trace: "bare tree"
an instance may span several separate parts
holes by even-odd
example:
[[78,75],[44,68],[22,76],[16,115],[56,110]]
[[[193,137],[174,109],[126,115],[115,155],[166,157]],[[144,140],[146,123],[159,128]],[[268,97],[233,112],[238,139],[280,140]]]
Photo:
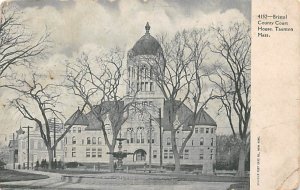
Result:
[[[175,166],[175,172],[180,171],[180,156],[183,152],[186,145],[193,133],[195,124],[193,124],[192,129],[188,134],[180,148],[176,141],[176,132],[189,121],[195,122],[198,112],[206,105],[209,100],[213,98],[211,94],[208,93],[208,97],[204,97],[202,92],[204,79],[208,73],[204,71],[201,71],[206,54],[209,43],[204,29],[199,30],[193,29],[195,30],[178,32],[172,39],[168,39],[167,35],[162,35],[158,37],[162,49],[162,53],[155,57],[145,56],[145,60],[151,65],[153,65],[154,71],[154,79],[158,87],[161,91],[168,105],[168,110],[164,109],[165,112],[163,120],[168,120],[163,123],[170,130],[171,136],[171,143],[174,156]],[[180,124],[174,125],[178,112],[184,104],[191,99],[193,106],[193,111],[189,110],[189,113],[187,117],[182,119]],[[164,117],[168,114],[168,118]]]
[[238,171],[237,176],[245,176],[245,159],[250,147],[250,134],[249,123],[251,111],[251,86],[250,79],[251,61],[250,57],[251,53],[251,43],[250,28],[247,24],[239,23],[235,23],[226,30],[219,28],[214,28],[217,39],[216,45],[212,45],[212,52],[220,56],[222,63],[216,66],[216,75],[211,79],[216,85],[223,96],[220,98],[222,105],[222,107],[225,111],[233,134],[236,139],[240,141],[240,149]]
[[33,34],[26,29],[21,20],[21,13],[16,10],[11,4],[5,5],[3,3],[0,8],[0,55],[0,77],[3,76],[4,72],[8,69],[12,68],[12,66],[16,66],[21,64],[25,64],[30,65],[31,63],[36,57],[43,56],[48,46],[49,33],[47,31],[45,34],[38,38]]
[[72,125],[56,139],[53,139],[53,132],[51,135],[51,126],[50,119],[53,117],[60,118],[64,117],[62,113],[58,108],[61,104],[59,101],[60,94],[58,88],[57,90],[57,85],[51,84],[45,84],[41,81],[42,75],[33,74],[28,78],[24,77],[23,79],[19,79],[15,77],[11,78],[11,84],[7,84],[2,86],[13,90],[17,93],[17,97],[10,100],[10,106],[14,107],[21,113],[23,117],[29,120],[34,122],[39,129],[40,134],[46,147],[48,151],[49,161],[49,169],[52,169],[53,156],[53,152],[58,144],[63,138]]
[[[100,125],[106,144],[110,152],[113,152],[116,144],[116,139],[122,126],[129,116],[129,111],[130,103],[125,103],[126,96],[121,96],[120,92],[122,88],[121,81],[122,83],[122,72],[124,65],[124,57],[123,53],[120,49],[116,48],[107,53],[100,55],[95,59],[83,52],[76,61],[68,63],[67,68],[67,82],[68,80],[67,88],[71,90],[73,94],[81,98],[81,99],[88,107],[93,116]],[[108,132],[105,126],[105,117],[108,116],[111,123],[112,140],[110,138]],[[114,168],[113,156],[110,154],[109,165],[112,172]]]

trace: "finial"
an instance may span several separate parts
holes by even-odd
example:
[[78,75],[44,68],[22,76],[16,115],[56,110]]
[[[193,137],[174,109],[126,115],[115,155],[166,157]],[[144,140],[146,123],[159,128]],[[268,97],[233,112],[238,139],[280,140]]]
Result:
[[147,34],[149,34],[150,27],[149,22],[147,22],[145,27],[146,33]]

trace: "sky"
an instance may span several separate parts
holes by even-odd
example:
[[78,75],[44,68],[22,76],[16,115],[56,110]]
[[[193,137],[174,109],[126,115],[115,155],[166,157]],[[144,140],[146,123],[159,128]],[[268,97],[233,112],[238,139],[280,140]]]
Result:
[[[75,56],[82,51],[93,51],[97,49],[107,49],[119,46],[127,52],[134,44],[145,32],[144,26],[148,21],[151,27],[150,33],[154,36],[161,33],[167,33],[171,35],[180,30],[186,29],[203,27],[206,28],[212,25],[222,25],[226,26],[233,22],[237,21],[250,22],[251,18],[251,0],[129,0],[40,0],[27,0],[25,1],[10,1],[22,14],[23,24],[33,33],[39,36],[46,30],[50,32],[51,44],[52,47],[47,57],[41,61],[36,63],[46,74],[56,76],[64,75],[65,70],[64,66],[65,61]],[[7,136],[9,136],[22,125],[26,125],[28,121],[22,118],[16,111],[10,108],[1,106],[0,111],[0,124],[1,122],[0,142]],[[212,105],[208,110],[211,116],[218,122],[218,133],[230,133],[229,127],[225,125],[224,118],[219,117],[216,112],[216,106]],[[64,110],[66,117],[70,116],[76,109],[78,105],[71,103],[69,107]],[[10,95],[8,91],[0,91],[0,103],[4,104]],[[56,80],[62,80],[59,76]],[[71,101],[66,98],[65,102]]]

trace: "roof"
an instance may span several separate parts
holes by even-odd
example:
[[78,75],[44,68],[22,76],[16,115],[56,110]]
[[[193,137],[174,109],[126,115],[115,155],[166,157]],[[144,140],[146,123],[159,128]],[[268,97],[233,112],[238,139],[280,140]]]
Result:
[[145,27],[146,31],[146,32],[135,44],[131,50],[133,56],[142,55],[157,55],[157,53],[162,52],[162,49],[159,43],[154,37],[150,35],[149,30],[150,30],[150,26],[148,22],[147,23]]
[[89,124],[88,118],[79,110],[79,107],[78,109],[65,123],[65,125],[81,125],[88,126]]
[[192,116],[193,112],[183,103],[179,101],[174,101],[176,102],[172,104],[170,101],[165,101],[164,105],[162,122],[162,126],[163,126],[165,131],[170,131],[169,124],[171,121],[171,113],[172,107],[173,105],[173,109],[178,109],[177,112],[176,118],[173,118],[173,122],[178,119],[179,123],[183,126],[183,131],[190,131],[191,129],[190,125],[191,126],[195,123],[195,125],[200,125],[217,126],[216,122],[215,122],[205,110],[201,109],[197,113],[195,121],[194,120],[193,122]]
[[[103,121],[106,120],[107,116],[110,117],[109,119],[112,123],[117,121],[119,114],[115,114],[118,112],[123,112],[124,102],[125,101],[116,101],[118,102],[112,101],[104,101],[106,102],[102,102],[100,105],[96,105],[94,108],[95,111],[98,115]],[[90,125],[84,130],[101,130],[101,124],[95,115],[94,115],[91,110],[90,112],[86,114],[86,116]]]

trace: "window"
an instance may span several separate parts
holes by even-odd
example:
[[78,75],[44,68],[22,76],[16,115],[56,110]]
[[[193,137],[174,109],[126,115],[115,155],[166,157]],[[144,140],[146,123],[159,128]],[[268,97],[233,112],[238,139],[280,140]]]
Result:
[[168,136],[167,141],[167,145],[168,145],[172,144],[170,142],[170,138]]
[[72,157],[76,157],[76,147],[72,147]]
[[209,128],[206,128],[206,132],[208,135],[209,131]]
[[139,83],[137,83],[137,91],[140,91],[139,87]]
[[197,126],[195,129],[195,133],[198,133],[199,130]]
[[130,78],[130,67],[128,67],[128,75]]
[[202,136],[200,139],[200,145],[204,145],[204,138]]
[[67,144],[67,137],[64,138],[64,143]]
[[150,66],[150,79],[154,78],[153,77],[153,68],[154,67]]
[[84,139],[82,139],[82,144],[84,144]]
[[145,82],[145,91],[148,91],[148,82]]
[[164,149],[164,159],[167,159],[168,157],[168,149]]
[[92,148],[92,156],[93,158],[96,157],[96,148]]
[[157,158],[157,150],[153,150],[153,158]]
[[78,127],[78,133],[81,133],[81,127]]
[[199,159],[202,160],[204,159],[204,149],[200,149]]
[[189,151],[190,150],[186,149],[184,151],[184,159],[189,159]]
[[184,137],[182,140],[182,145],[184,143],[185,139]]
[[203,134],[204,132],[204,128],[200,128],[200,133]]
[[214,142],[214,138],[211,138],[211,146],[213,146]]
[[91,155],[90,148],[86,148],[86,157],[90,157]]
[[211,129],[211,134],[215,133],[214,132],[214,129],[212,127]]
[[144,91],[144,82],[141,82],[141,91]]
[[173,150],[171,149],[169,149],[169,158],[172,159],[173,159]]
[[210,158],[212,161],[213,157],[213,154],[210,154]]
[[155,142],[153,138],[152,140],[152,144]]
[[73,133],[76,133],[76,127],[73,127]]
[[102,142],[101,137],[98,137],[98,144],[101,145],[102,145]]
[[67,157],[67,147],[65,147],[64,150],[64,156]]
[[93,137],[92,140],[92,144],[96,144],[96,137]]
[[192,139],[191,144],[193,147],[194,142]]
[[76,137],[74,135],[72,138],[72,144],[76,144]]
[[153,82],[150,82],[149,90],[152,91],[153,91]]
[[98,158],[101,158],[102,156],[102,148],[98,148]]
[[87,144],[91,144],[91,141],[90,137],[87,137]]

